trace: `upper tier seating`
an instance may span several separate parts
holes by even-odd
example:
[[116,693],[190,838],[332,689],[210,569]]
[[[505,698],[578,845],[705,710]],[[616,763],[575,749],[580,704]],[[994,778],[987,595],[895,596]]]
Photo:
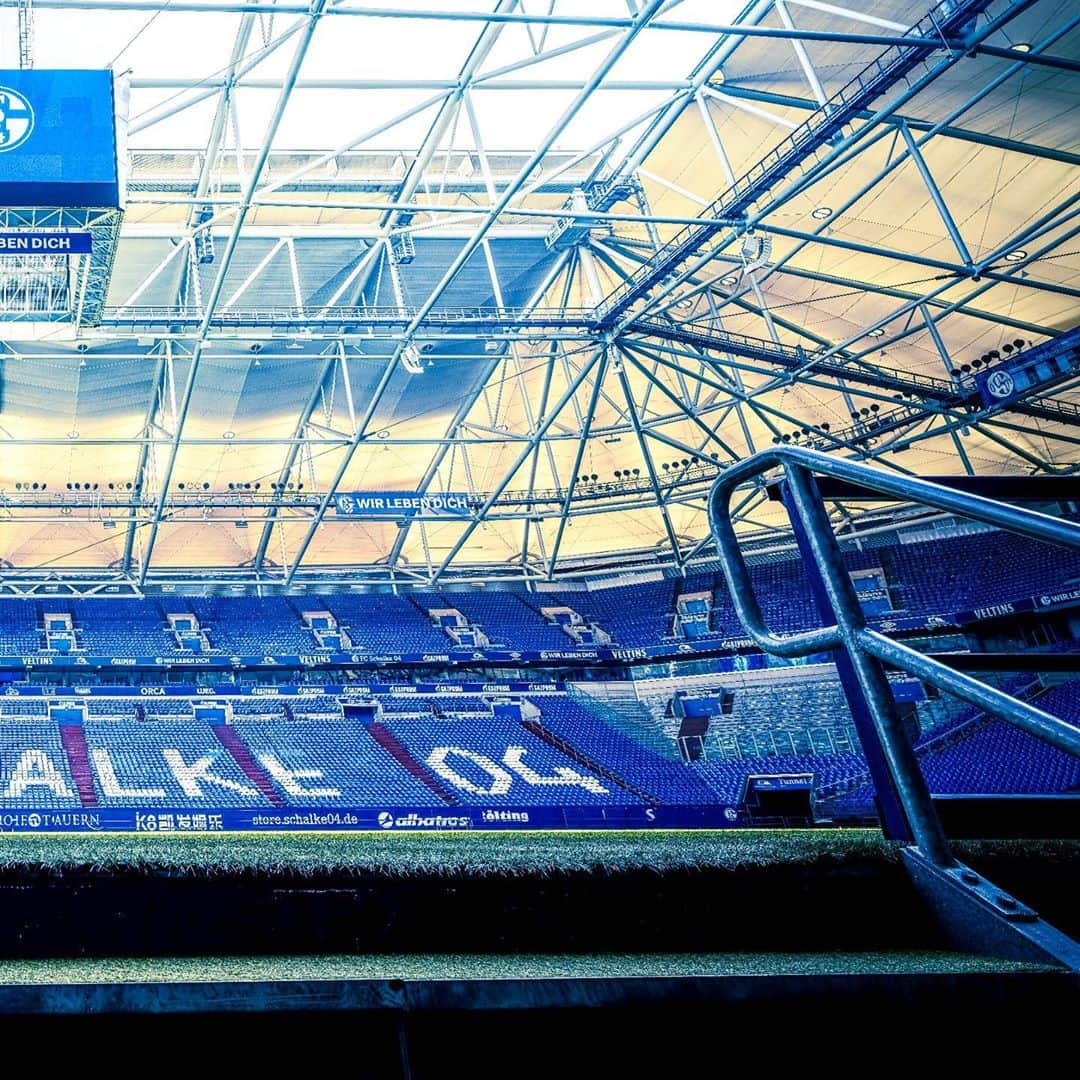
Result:
[[[682,593],[711,592],[714,598],[707,628],[697,642],[745,636],[721,576],[697,573],[688,577],[600,589],[535,593],[454,591],[394,595],[387,593],[343,593],[292,600],[281,597],[170,597],[162,601],[114,596],[80,600],[59,597],[40,601],[0,598],[0,655],[33,655],[45,650],[44,613],[70,615],[76,652],[98,656],[178,656],[183,652],[167,621],[169,614],[191,614],[197,619],[211,654],[252,656],[309,654],[321,648],[301,617],[304,610],[330,611],[356,650],[372,653],[446,653],[454,644],[427,612],[434,607],[454,608],[485,633],[493,645],[522,650],[564,650],[576,647],[572,637],[543,619],[541,608],[566,606],[609,635],[623,649],[684,642],[675,628],[676,601]],[[881,569],[894,612],[921,616],[944,615],[991,605],[1080,584],[1080,554],[996,531],[980,531],[970,535],[844,551],[845,564],[852,570]],[[808,592],[805,570],[799,559],[751,559],[750,574],[767,623],[778,632],[796,631],[819,622]]]
[[190,601],[190,606],[209,638],[214,650],[243,655],[303,654],[315,651],[316,644],[297,613],[283,598],[228,597]]
[[445,606],[455,608],[487,634],[493,645],[526,650],[561,650],[572,646],[573,642],[561,629],[547,622],[537,609],[543,605],[543,597],[522,595],[514,592],[480,592],[472,593],[454,592],[440,598]]
[[19,600],[0,600],[0,648],[6,655],[22,655],[37,653],[45,643],[41,632],[42,620],[36,604]]
[[92,600],[74,601],[68,605],[79,634],[81,648],[92,655],[151,656],[172,656],[180,653],[179,645],[157,605],[149,601],[135,598],[120,600],[104,598]]
[[676,592],[679,586],[675,581],[667,580],[605,589],[545,594],[535,599],[544,601],[539,606],[563,604],[582,615],[586,621],[596,624],[611,635],[616,645],[629,648],[655,644],[666,639],[670,641]]
[[384,593],[334,595],[319,599],[318,608],[330,610],[356,647],[374,652],[419,652],[446,653],[450,643],[444,633],[432,624],[430,619],[407,598]]

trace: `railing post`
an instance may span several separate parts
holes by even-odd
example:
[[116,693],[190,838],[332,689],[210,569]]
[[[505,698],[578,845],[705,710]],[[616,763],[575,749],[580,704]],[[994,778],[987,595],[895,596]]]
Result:
[[803,467],[785,461],[785,500],[815,600],[823,619],[838,626],[843,647],[835,651],[839,677],[849,704],[876,789],[885,833],[891,839],[914,840],[926,857],[935,864],[949,867],[954,861],[912,746],[898,714],[883,663],[862,650],[856,637],[866,620],[812,474]]
[[[1070,753],[1080,754],[1080,737],[1072,725],[959,673],[869,628],[815,481],[815,473],[859,484],[894,499],[913,501],[1066,548],[1080,550],[1080,527],[1072,523],[952,490],[937,483],[897,475],[802,448],[788,447],[764,451],[719,473],[708,502],[709,521],[732,601],[749,636],[765,651],[777,656],[798,657],[828,650],[834,654],[878,792],[887,835],[916,841],[902,848],[903,862],[950,943],[1024,962],[1054,963],[1080,973],[1080,945],[1038,917],[1037,913],[956,860],[951,854],[914,752],[898,715],[884,665],[889,663],[973,703]],[[791,634],[775,634],[765,623],[731,517],[730,500],[737,487],[775,465],[785,469],[784,500],[819,610],[827,626]]]

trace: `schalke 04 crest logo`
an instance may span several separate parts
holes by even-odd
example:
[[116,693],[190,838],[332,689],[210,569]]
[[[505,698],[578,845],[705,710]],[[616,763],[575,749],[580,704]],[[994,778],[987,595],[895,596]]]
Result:
[[27,141],[34,129],[34,113],[29,101],[19,93],[9,88],[0,86],[0,153],[15,149]]
[[987,379],[986,384],[988,391],[993,397],[1001,399],[1011,396],[1015,391],[1015,381],[1010,373],[1006,371],[999,370],[991,373]]

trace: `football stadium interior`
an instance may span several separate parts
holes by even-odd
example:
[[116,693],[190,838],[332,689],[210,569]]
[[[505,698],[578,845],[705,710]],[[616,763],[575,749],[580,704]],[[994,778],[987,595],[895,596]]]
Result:
[[362,1047],[361,1074],[419,1080],[514,1060],[513,1075],[644,1075],[651,1054],[689,1076],[717,1028],[767,1069],[804,1067],[887,1029],[967,1008],[1000,1023],[1048,1025],[1075,1013],[1080,988],[1080,9],[1066,0],[408,0],[0,0],[0,1027],[182,1033],[217,1020],[222,1054],[245,1066],[304,1025]]

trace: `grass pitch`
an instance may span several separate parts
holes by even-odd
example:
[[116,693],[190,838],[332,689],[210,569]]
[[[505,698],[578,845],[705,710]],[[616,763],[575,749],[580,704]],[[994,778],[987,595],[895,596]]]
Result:
[[499,980],[512,979],[683,978],[728,976],[823,975],[862,973],[891,974],[961,974],[1053,971],[1052,966],[1003,960],[943,950],[875,951],[863,952],[743,953],[566,954],[530,955],[451,954],[435,955],[373,955],[96,958],[0,961],[0,986],[23,986],[135,983],[175,983],[282,982],[340,980]]
[[525,832],[369,833],[241,833],[177,836],[116,834],[0,835],[0,872],[9,873],[29,869],[163,870],[190,874],[370,872],[394,876],[454,874],[490,875],[648,870],[659,872],[715,867],[730,868],[778,863],[817,863],[823,858],[895,858],[893,847],[874,830],[670,830]]
[[[9,878],[28,871],[56,871],[77,868],[107,872],[154,871],[203,876],[249,873],[298,875],[363,873],[394,877],[457,875],[539,875],[571,872],[602,873],[746,868],[779,864],[812,866],[898,859],[898,847],[872,829],[773,829],[765,830],[656,830],[634,831],[409,833],[240,833],[188,836],[110,834],[0,835],[0,873]],[[967,841],[954,845],[961,859],[999,856],[1070,862],[1080,859],[1080,841]]]

